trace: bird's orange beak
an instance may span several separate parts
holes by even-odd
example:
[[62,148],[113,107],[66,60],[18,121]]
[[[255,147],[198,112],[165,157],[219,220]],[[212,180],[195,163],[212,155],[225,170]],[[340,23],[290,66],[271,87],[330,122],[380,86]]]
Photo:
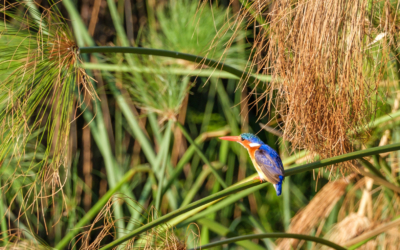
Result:
[[222,137],[219,137],[219,139],[224,140],[239,142],[241,141],[241,137],[239,136],[226,136]]

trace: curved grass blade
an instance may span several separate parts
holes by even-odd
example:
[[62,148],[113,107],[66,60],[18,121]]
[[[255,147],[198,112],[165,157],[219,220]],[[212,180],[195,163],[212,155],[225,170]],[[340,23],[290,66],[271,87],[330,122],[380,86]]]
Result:
[[202,64],[210,67],[228,72],[242,79],[248,80],[249,84],[255,83],[260,80],[258,80],[251,74],[215,60],[209,59],[199,56],[173,51],[154,49],[138,47],[109,47],[103,46],[105,47],[81,47],[79,51],[83,54],[88,53],[128,53],[146,55],[151,55],[181,59],[193,62]]
[[312,236],[306,235],[297,234],[281,233],[267,233],[263,234],[257,234],[234,237],[223,240],[200,246],[196,248],[190,249],[191,250],[205,249],[235,242],[239,241],[255,239],[270,238],[293,238],[302,240],[315,242],[320,244],[325,245],[337,250],[346,250],[346,248],[324,239]]
[[[198,221],[200,225],[206,226],[212,231],[223,237],[237,235],[237,234],[230,229],[215,221],[210,219],[204,218]],[[257,244],[249,240],[242,240],[244,241],[240,241],[236,242],[236,244],[243,247],[247,249],[261,250],[265,249],[264,248]],[[205,247],[201,246],[202,250]],[[199,248],[194,248],[197,249]]]
[[[81,65],[82,68],[87,69],[91,69],[107,71],[114,72],[132,72],[132,71],[140,73],[152,73],[156,74],[165,73],[165,70],[163,71],[157,68],[149,67],[140,67],[125,65],[118,65],[102,63],[88,63],[86,62]],[[189,75],[192,76],[207,77],[211,77],[231,79],[241,79],[238,76],[228,73],[221,71],[217,71],[213,69],[195,69],[173,68],[169,68],[167,72],[173,74],[185,76]],[[272,76],[268,75],[254,74],[255,78],[259,79],[261,81],[269,82],[272,80]]]

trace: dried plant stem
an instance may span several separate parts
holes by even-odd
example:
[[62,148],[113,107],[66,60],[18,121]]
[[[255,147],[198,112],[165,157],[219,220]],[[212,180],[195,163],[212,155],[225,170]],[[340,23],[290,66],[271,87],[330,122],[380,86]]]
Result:
[[388,188],[399,194],[400,194],[400,187],[393,184],[387,181],[387,180],[380,177],[372,174],[369,172],[363,171],[365,170],[360,169],[361,174],[374,180],[375,183],[379,184]]
[[389,229],[400,225],[400,218],[398,218],[393,221],[380,226],[357,237],[345,243],[345,246],[349,246],[347,250],[352,250],[357,248],[364,244],[372,238],[388,230]]
[[205,249],[213,247],[231,243],[239,241],[255,239],[272,238],[291,238],[314,242],[331,247],[331,248],[339,250],[345,250],[347,249],[334,243],[330,241],[320,238],[307,235],[298,234],[280,233],[265,233],[263,234],[257,234],[234,237],[223,240],[200,246],[196,248],[190,249],[188,250],[192,250]]

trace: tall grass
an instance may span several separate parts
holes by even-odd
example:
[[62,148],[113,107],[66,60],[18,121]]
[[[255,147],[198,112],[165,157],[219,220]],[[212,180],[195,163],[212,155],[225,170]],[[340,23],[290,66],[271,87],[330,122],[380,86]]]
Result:
[[[368,249],[378,245],[389,246],[398,240],[398,171],[399,129],[398,66],[396,62],[396,33],[392,31],[398,7],[387,1],[382,3],[349,1],[345,6],[341,1],[312,2],[257,1],[253,4],[233,1],[231,5],[169,0],[154,10],[154,2],[129,1],[132,12],[125,1],[107,1],[107,11],[92,11],[92,18],[98,15],[93,37],[89,34],[83,13],[71,0],[64,0],[60,3],[42,2],[40,6],[31,1],[1,6],[3,16],[0,37],[2,105],[1,159],[0,176],[2,195],[0,199],[1,245],[8,247],[22,248],[89,249],[134,248],[141,249],[197,249],[200,245],[222,249],[304,249],[332,247],[338,249],[362,247]],[[251,180],[257,175],[250,160],[240,146],[219,141],[217,137],[229,134],[237,135],[243,132],[254,132],[281,154],[287,177],[283,197],[277,197],[271,184]],[[330,166],[351,161],[358,171],[333,182]],[[311,18],[313,12],[320,20],[330,15],[325,24],[336,22],[335,13],[344,19],[334,30]],[[268,105],[264,107],[275,119],[259,116],[264,106],[257,106],[257,101],[265,97]],[[310,31],[296,20],[306,20],[320,30]],[[326,91],[306,92],[311,81],[317,90],[325,84]],[[382,29],[389,33],[375,42],[376,36]],[[111,44],[98,44],[106,35]],[[348,38],[352,33],[356,42],[350,46]],[[338,73],[332,78],[328,73],[336,67]],[[250,55],[245,48],[257,48]],[[319,180],[312,173],[319,168]],[[90,2],[80,1],[78,6],[85,6]],[[373,26],[357,25],[367,21]],[[309,105],[307,110],[295,108]],[[141,27],[133,20],[140,20]]]

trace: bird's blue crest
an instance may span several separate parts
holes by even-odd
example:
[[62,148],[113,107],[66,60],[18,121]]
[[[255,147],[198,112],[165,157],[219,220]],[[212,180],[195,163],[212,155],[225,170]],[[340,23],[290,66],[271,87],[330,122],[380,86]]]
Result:
[[264,142],[259,138],[255,135],[250,133],[244,133],[240,135],[242,139],[243,140],[247,140],[251,142],[249,143],[255,143],[264,144]]

